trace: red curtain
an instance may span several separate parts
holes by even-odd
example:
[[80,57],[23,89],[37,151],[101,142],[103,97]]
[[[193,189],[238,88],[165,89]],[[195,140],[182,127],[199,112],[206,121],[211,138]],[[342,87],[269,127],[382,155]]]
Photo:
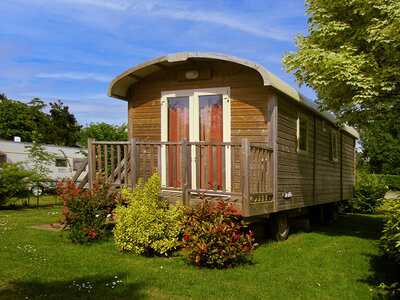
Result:
[[[223,142],[223,114],[222,95],[214,95],[210,96],[199,96],[200,115],[199,117],[200,127],[200,141],[213,142]],[[200,184],[200,188],[213,190],[214,188],[221,191],[222,187],[222,163],[222,151],[221,146],[216,146],[216,160],[215,164],[216,168],[216,186],[214,187],[214,174],[213,147],[209,146],[207,150],[202,148],[200,158],[202,167],[200,171],[200,175],[201,179]],[[207,151],[207,166],[204,165],[205,161],[205,151]],[[207,178],[205,178],[204,168],[207,168]]]
[[[181,142],[183,138],[189,138],[189,97],[175,97],[168,99],[169,115],[169,141],[176,142]],[[174,186],[174,175],[176,175],[176,179],[177,187],[181,187],[181,173],[180,150],[181,152],[180,146],[176,146],[176,156],[174,156],[174,148],[171,144],[169,147],[169,183],[168,181],[169,186]],[[174,163],[176,163],[176,174],[174,174]]]

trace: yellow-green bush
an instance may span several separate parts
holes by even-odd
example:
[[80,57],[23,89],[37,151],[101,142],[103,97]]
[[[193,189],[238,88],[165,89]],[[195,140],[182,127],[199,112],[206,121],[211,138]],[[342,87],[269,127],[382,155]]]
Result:
[[121,192],[127,203],[127,207],[121,206],[116,209],[117,223],[113,231],[116,243],[120,250],[122,251],[148,255],[155,254],[162,254],[166,255],[178,245],[178,238],[182,228],[181,222],[183,215],[183,211],[180,205],[171,205],[159,199],[160,187],[160,176],[156,172],[142,188],[140,179],[135,189],[131,192],[125,188]]
[[381,238],[382,245],[384,250],[396,261],[400,264],[400,199],[399,198],[388,201],[389,207],[387,215],[385,217],[385,223],[383,231],[383,235]]

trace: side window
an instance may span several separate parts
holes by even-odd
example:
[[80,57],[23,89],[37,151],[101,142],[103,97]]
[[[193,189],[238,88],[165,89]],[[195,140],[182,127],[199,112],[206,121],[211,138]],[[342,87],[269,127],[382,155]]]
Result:
[[337,162],[338,160],[337,143],[337,132],[333,130],[331,132],[331,161]]
[[305,116],[300,114],[298,115],[297,124],[297,151],[300,153],[304,153],[308,152],[308,118]]
[[73,171],[77,171],[85,159],[81,158],[73,158]]
[[1,165],[6,162],[7,162],[7,154],[5,153],[0,153],[0,165]]
[[58,167],[67,167],[68,165],[67,159],[65,158],[56,158],[55,161],[55,166]]

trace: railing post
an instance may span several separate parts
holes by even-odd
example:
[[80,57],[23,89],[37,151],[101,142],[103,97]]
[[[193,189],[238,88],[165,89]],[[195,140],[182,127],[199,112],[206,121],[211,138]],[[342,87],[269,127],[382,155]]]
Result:
[[88,166],[89,182],[89,188],[92,189],[94,184],[94,182],[96,179],[96,167],[95,152],[93,148],[93,143],[94,139],[92,138],[88,138],[88,162],[89,168]]
[[137,154],[136,140],[137,139],[133,138],[131,140],[131,171],[132,185],[132,189],[135,188],[137,181],[137,176],[136,161],[138,153]]
[[189,169],[188,152],[188,140],[189,139],[185,138],[182,140],[181,149],[181,177],[182,197],[182,204],[187,207],[189,204],[188,180],[189,176],[188,175]]
[[249,214],[250,190],[250,139],[246,138],[242,138],[241,145],[241,179],[242,201],[242,215],[244,216],[248,216]]

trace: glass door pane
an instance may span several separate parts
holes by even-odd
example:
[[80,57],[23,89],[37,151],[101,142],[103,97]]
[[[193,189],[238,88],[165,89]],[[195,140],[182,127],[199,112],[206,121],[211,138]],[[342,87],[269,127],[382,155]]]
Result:
[[[200,141],[211,142],[223,142],[223,95],[206,95],[204,96],[199,96],[199,133]],[[200,164],[202,167],[200,171],[200,188],[212,190],[222,190],[222,158],[222,146],[209,146],[201,149],[200,158]],[[214,152],[217,155],[214,157]]]
[[[181,142],[183,138],[189,138],[189,97],[172,97],[168,99],[168,141],[175,142]],[[174,186],[174,181],[177,187],[181,187],[181,175],[180,152],[181,151],[180,146],[176,146],[170,145],[168,149],[169,168],[168,173],[169,177],[168,186]]]

